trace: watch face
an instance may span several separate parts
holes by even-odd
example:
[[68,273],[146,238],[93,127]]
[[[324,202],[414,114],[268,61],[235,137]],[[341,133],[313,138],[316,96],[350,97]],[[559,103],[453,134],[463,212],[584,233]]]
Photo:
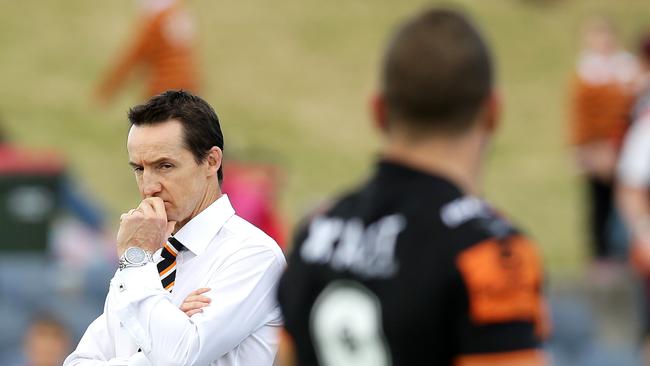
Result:
[[134,247],[132,247],[127,249],[125,253],[125,259],[130,263],[143,263],[146,259],[146,255],[144,250],[140,248]]

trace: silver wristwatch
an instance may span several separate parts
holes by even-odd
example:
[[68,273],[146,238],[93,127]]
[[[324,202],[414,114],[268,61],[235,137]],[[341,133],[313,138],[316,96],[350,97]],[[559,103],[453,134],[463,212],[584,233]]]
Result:
[[118,266],[120,270],[130,267],[137,267],[146,265],[149,262],[154,262],[151,254],[143,249],[138,247],[129,247],[122,255],[119,259]]

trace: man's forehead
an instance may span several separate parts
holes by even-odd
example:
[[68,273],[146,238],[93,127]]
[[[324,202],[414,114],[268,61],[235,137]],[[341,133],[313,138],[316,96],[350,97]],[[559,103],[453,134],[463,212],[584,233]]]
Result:
[[173,143],[181,145],[183,142],[183,128],[180,122],[171,119],[170,121],[152,124],[132,125],[129,131],[127,139],[127,145],[160,144],[171,144]]
[[173,120],[156,124],[140,125],[138,126],[134,125],[130,128],[127,140],[127,148],[129,155],[136,154],[140,155],[145,154],[150,156],[155,155],[177,155],[180,151],[185,149],[185,145],[183,140],[182,125],[178,122]]

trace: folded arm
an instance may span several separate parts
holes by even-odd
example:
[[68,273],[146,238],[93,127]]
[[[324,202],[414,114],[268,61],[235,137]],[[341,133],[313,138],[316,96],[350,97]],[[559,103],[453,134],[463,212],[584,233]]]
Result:
[[283,265],[272,250],[255,248],[243,249],[232,255],[206,285],[212,290],[204,295],[212,299],[210,306],[205,307],[202,312],[189,317],[183,311],[172,304],[167,293],[161,286],[155,264],[122,270],[111,285],[116,302],[116,314],[125,328],[140,347],[152,364],[165,365],[207,364],[232,350],[247,337],[264,324],[265,320],[276,308],[274,296],[276,283],[283,269]]

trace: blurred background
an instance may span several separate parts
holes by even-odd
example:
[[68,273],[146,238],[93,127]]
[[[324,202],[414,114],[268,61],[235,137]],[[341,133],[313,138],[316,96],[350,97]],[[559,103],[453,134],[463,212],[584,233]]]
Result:
[[[324,199],[350,188],[370,173],[379,141],[368,117],[368,99],[375,88],[382,48],[396,23],[432,2],[374,0],[340,1],[287,0],[263,1],[187,0],[173,6],[173,1],[117,0],[99,2],[78,0],[0,1],[0,129],[6,150],[0,149],[0,201],[7,205],[0,213],[0,341],[0,364],[47,364],[53,360],[26,360],[24,353],[35,354],[39,349],[56,361],[57,348],[69,351],[93,318],[100,314],[115,264],[113,242],[120,214],[140,203],[125,147],[128,108],[147,99],[158,87],[183,87],[197,92],[216,108],[225,135],[225,182],[232,186],[224,191],[238,198],[234,206],[290,250],[289,236],[298,219]],[[504,106],[504,118],[490,156],[485,181],[485,196],[537,240],[544,255],[549,279],[548,291],[557,331],[548,344],[558,365],[641,365],[645,297],[638,276],[627,265],[628,240],[623,222],[607,210],[606,234],[611,252],[595,256],[589,227],[592,198],[584,170],[576,160],[574,128],[575,79],[585,47],[585,26],[595,17],[606,17],[621,50],[636,54],[640,37],[650,28],[650,8],[646,1],[568,0],[445,1],[462,8],[478,23],[493,49]],[[40,207],[40,212],[22,212],[18,207]],[[30,331],[44,326],[51,331]]]

